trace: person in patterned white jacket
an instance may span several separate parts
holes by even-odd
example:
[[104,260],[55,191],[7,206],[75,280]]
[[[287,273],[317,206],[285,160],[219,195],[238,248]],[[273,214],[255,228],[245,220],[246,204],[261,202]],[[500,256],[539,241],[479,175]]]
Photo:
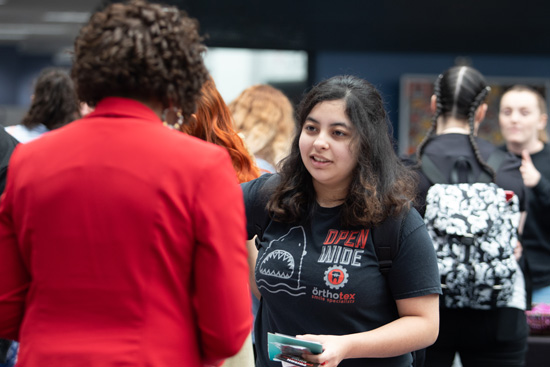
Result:
[[[489,157],[499,148],[476,136],[479,125],[484,119],[487,105],[484,101],[489,92],[489,88],[482,74],[474,68],[463,66],[456,66],[447,70],[436,79],[431,104],[434,113],[431,128],[417,148],[416,157],[408,162],[418,170],[419,180],[416,207],[424,217],[427,192],[433,184],[421,168],[422,157],[427,156],[449,182],[455,163],[460,160],[471,169],[471,177],[477,178],[484,171],[497,186],[518,196],[520,211],[525,212],[525,189],[519,169],[520,162],[510,154],[506,154],[496,172],[487,162]],[[438,340],[426,350],[425,367],[443,367],[452,365],[457,352],[460,356],[463,366],[523,366],[526,352],[528,330],[525,317],[526,301],[524,278],[519,266],[515,263],[517,274],[512,283],[511,296],[504,307],[496,307],[489,309],[479,309],[473,306],[448,306],[442,302],[440,309],[440,328]],[[460,173],[459,182],[469,181]]]

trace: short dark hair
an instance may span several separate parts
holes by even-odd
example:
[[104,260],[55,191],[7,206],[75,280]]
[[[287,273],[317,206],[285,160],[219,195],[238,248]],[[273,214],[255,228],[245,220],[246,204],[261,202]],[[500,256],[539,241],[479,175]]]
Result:
[[358,77],[346,75],[332,77],[316,85],[305,95],[297,109],[297,133],[292,145],[290,154],[283,162],[281,168],[281,181],[268,205],[268,209],[280,220],[292,222],[297,220],[312,209],[312,203],[316,200],[311,177],[302,160],[299,148],[299,141],[303,125],[312,109],[320,103],[325,101],[344,100],[346,108],[345,112],[354,126],[356,132],[351,144],[358,144],[358,160],[348,194],[344,201],[342,212],[342,226],[370,226],[378,224],[389,216],[409,207],[414,197],[414,176],[402,163],[395,152],[393,139],[390,133],[390,126],[381,95],[371,83]]
[[133,0],[126,3],[114,3],[95,13],[82,29],[75,41],[75,51],[72,75],[75,81],[78,95],[82,101],[94,107],[102,99],[109,96],[127,97],[139,100],[160,102],[164,108],[171,107],[181,108],[184,117],[188,117],[194,111],[196,99],[208,74],[203,61],[202,53],[205,49],[198,31],[198,22],[176,8],[149,3],[143,0]]
[[74,85],[68,72],[64,69],[51,67],[43,69],[37,79],[35,85],[31,105],[21,122],[25,126],[30,129],[40,124],[44,125],[50,130],[60,127],[80,117],[80,111],[79,102],[75,92]]

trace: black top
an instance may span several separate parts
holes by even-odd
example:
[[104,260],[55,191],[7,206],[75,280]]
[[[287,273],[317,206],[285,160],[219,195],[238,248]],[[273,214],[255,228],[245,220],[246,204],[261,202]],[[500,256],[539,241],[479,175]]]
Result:
[[8,166],[9,160],[13,151],[15,147],[19,142],[14,138],[2,128],[0,126],[0,193],[4,191],[5,186]]
[[[1,194],[4,190],[6,182],[7,171],[9,160],[13,151],[15,147],[19,142],[14,138],[2,128],[0,126],[0,192]],[[4,339],[0,339],[0,363],[5,363],[7,353],[9,348],[11,344],[11,341]]]
[[[541,178],[538,184],[532,188],[527,188],[527,216],[523,232],[522,244],[531,275],[532,283],[534,289],[550,286],[550,147],[546,143],[541,151],[531,155],[531,159],[535,167],[541,174]],[[503,146],[502,150],[507,150]]]
[[[395,300],[421,296],[441,292],[435,251],[420,215],[413,208],[404,221],[398,250],[387,278],[380,272],[369,228],[354,227],[344,228],[340,225],[341,207],[327,208],[316,205],[310,218],[291,224],[278,222],[270,219],[265,209],[266,200],[269,196],[259,191],[270,175],[263,175],[258,179],[242,184],[246,210],[248,235],[250,239],[257,235],[258,257],[255,270],[256,282],[262,296],[260,308],[255,325],[255,338],[258,352],[257,367],[280,367],[280,362],[269,362],[267,355],[267,332],[276,332],[290,335],[307,334],[341,335],[372,330],[399,318]],[[410,366],[412,361],[410,353],[398,357],[374,359],[347,359],[339,363],[340,367],[379,366]]]
[[[473,177],[478,177],[482,171],[482,167],[477,161],[467,135],[461,134],[443,134],[435,137],[426,144],[423,154],[428,156],[447,179],[450,180],[451,171],[455,162],[458,157],[464,157],[470,162],[472,169]],[[512,191],[518,196],[520,207],[520,211],[526,211],[526,190],[519,169],[521,161],[511,154],[509,154],[496,173],[496,184],[503,189]],[[419,180],[417,194],[416,207],[423,217],[425,210],[425,200],[428,190],[432,184],[423,173],[419,170]],[[498,148],[487,141],[480,138],[476,138],[479,150],[484,161],[487,161],[492,152]],[[410,165],[416,162],[409,158],[406,163]]]

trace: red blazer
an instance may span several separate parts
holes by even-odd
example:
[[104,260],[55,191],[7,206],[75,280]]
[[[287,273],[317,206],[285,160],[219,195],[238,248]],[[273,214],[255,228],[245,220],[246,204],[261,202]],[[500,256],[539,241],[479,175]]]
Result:
[[252,320],[248,279],[245,220],[242,194],[228,155],[224,149],[165,127],[152,110],[137,101],[121,98],[105,98],[90,115],[16,149],[10,162],[7,185],[0,204],[0,336],[21,341],[19,364],[26,367],[75,366],[97,367],[122,366],[189,367],[215,363],[237,352],[250,332]]

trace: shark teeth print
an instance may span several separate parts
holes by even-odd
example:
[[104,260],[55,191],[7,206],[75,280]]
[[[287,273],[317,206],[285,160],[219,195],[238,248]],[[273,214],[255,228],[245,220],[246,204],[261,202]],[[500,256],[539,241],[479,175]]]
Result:
[[289,279],[291,278],[295,268],[294,257],[288,252],[280,249],[272,252],[268,254],[268,255],[262,262],[259,270],[261,274],[283,279]]

